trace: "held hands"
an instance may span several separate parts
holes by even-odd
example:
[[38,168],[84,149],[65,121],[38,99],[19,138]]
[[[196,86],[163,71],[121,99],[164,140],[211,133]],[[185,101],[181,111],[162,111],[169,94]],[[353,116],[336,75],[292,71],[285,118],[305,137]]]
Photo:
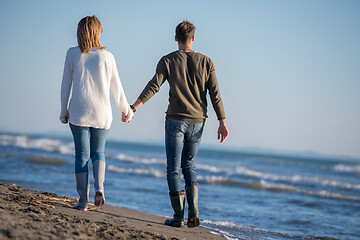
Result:
[[134,115],[131,117],[128,116],[130,115],[125,115],[124,111],[123,113],[122,111],[122,121],[124,122],[128,122],[129,124],[132,120],[133,118],[134,120]]
[[228,128],[227,128],[226,124],[226,120],[224,119],[225,120],[220,120],[219,123],[218,134],[218,138],[220,141],[220,143],[223,143],[227,138],[229,134]]
[[132,105],[129,105],[128,111],[128,115],[125,114],[127,113],[122,112],[122,121],[124,122],[128,122],[129,124],[132,120],[133,118],[134,120],[134,114],[136,110]]
[[131,111],[130,114],[126,115],[125,114],[123,111],[122,116],[122,121],[124,122],[128,122],[130,123],[134,117],[134,113],[135,113],[137,108],[139,108],[142,104],[143,106],[143,102],[139,99],[137,99],[135,103],[133,105],[129,105],[130,111]]

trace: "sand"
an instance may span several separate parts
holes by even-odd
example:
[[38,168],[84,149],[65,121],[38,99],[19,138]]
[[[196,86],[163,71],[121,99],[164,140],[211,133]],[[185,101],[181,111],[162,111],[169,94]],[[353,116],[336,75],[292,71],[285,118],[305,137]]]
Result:
[[73,209],[72,206],[76,203],[76,199],[56,195],[52,193],[42,192],[27,189],[14,185],[0,183],[0,239],[146,239],[178,239],[197,240],[212,239],[216,240],[224,238],[210,232],[210,230],[201,227],[193,228],[184,227],[180,228],[175,228],[163,225],[165,218],[128,209],[105,205],[99,209],[90,204],[90,210],[86,212]]

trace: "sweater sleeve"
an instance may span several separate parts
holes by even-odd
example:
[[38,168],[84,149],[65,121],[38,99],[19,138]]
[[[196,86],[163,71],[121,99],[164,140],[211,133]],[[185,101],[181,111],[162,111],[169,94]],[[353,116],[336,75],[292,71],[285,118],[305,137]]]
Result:
[[63,75],[61,87],[61,112],[59,117],[60,121],[64,121],[66,117],[67,119],[68,117],[68,103],[71,89],[72,85],[73,77],[72,73],[73,71],[71,64],[71,56],[70,48],[67,52],[65,60]]
[[209,70],[208,89],[211,101],[214,109],[217,116],[218,120],[222,120],[225,119],[225,114],[222,100],[220,94],[220,90],[218,84],[217,78],[215,72],[215,67],[212,61],[210,59],[209,66]]
[[130,120],[133,116],[133,112],[129,105],[125,94],[121,83],[116,64],[115,59],[112,54],[111,56],[112,60],[111,61],[111,70],[110,68],[111,73],[110,74],[111,78],[110,83],[110,87],[111,91],[116,103],[117,108],[126,115]]
[[138,98],[139,99],[144,103],[145,103],[154,95],[158,92],[162,84],[164,83],[168,76],[167,74],[167,70],[164,58],[164,56],[159,62],[156,69],[156,72],[152,79],[148,82],[146,86]]

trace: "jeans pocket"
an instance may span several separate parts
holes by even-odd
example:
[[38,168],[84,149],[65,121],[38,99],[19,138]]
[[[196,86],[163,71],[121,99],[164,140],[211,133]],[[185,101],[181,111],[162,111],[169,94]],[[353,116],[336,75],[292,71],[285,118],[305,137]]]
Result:
[[192,141],[200,141],[204,129],[205,123],[198,123],[194,124],[194,127],[191,138]]
[[166,135],[167,134],[174,136],[183,136],[186,130],[186,123],[185,121],[170,119],[166,119],[165,126]]

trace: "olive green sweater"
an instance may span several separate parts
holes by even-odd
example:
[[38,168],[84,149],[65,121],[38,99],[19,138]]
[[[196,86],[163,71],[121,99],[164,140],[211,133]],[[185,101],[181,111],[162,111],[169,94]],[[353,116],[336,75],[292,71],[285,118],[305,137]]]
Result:
[[161,58],[157,66],[155,75],[148,83],[138,98],[145,104],[154,94],[158,92],[162,84],[167,80],[170,86],[169,97],[169,103],[167,111],[167,118],[182,120],[197,123],[203,122],[207,116],[207,100],[206,96],[208,91],[214,109],[219,120],[225,119],[224,109],[215,72],[215,68],[211,59],[204,55],[196,52],[175,51]]

